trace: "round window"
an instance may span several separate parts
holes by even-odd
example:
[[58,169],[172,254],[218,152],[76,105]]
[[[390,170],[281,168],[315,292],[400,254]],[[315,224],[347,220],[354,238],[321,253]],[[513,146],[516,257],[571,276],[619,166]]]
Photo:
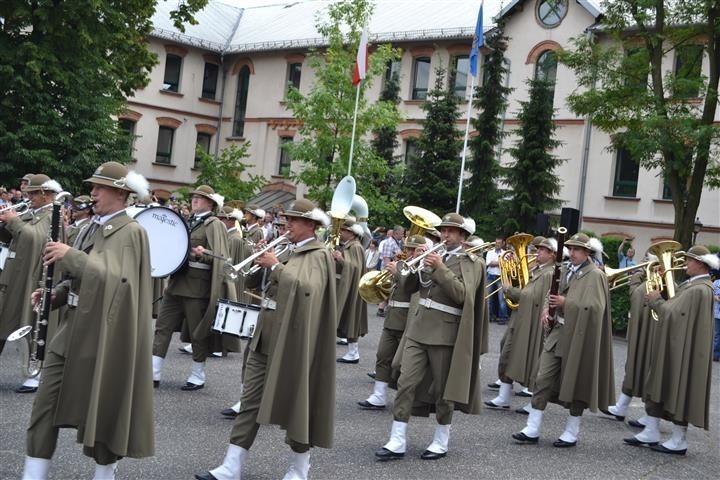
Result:
[[567,13],[568,9],[568,5],[567,0],[539,0],[537,4],[537,17],[544,26],[549,27],[554,27],[560,24],[562,20]]

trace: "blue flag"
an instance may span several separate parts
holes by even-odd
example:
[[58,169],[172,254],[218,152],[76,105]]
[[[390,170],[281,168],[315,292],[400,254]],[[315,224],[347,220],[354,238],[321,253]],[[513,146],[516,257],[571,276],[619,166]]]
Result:
[[483,22],[483,2],[481,2],[476,27],[469,59],[470,63],[470,72],[473,77],[477,76],[479,49],[484,43]]

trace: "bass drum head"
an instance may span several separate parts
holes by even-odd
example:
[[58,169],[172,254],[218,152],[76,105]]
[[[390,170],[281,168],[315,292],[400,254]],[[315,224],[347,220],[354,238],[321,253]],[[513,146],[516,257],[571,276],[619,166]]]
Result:
[[128,215],[133,218],[146,230],[149,242],[151,266],[151,277],[156,278],[168,277],[184,265],[189,253],[190,242],[188,228],[183,218],[177,212],[165,207],[150,207],[144,208],[130,207],[126,210]]

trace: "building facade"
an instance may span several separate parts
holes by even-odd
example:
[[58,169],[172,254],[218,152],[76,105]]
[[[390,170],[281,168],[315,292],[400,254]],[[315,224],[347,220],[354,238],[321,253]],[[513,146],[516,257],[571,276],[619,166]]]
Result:
[[[177,32],[169,19],[169,7],[160,2],[154,19],[155,29],[148,46],[159,58],[148,86],[129,99],[127,111],[121,117],[121,124],[135,135],[134,152],[136,167],[157,188],[173,189],[194,182],[196,175],[195,144],[212,153],[238,142],[249,142],[251,173],[264,176],[273,187],[301,196],[304,190],[287,179],[288,171],[298,168],[280,146],[297,138],[297,123],[283,100],[290,84],[307,93],[314,82],[313,72],[307,65],[309,49],[324,44],[314,28],[316,16],[328,5],[326,0],[311,0],[292,4],[240,9],[212,1],[197,17],[199,24]],[[510,134],[504,141],[506,148],[518,139],[511,135],[518,123],[519,102],[528,98],[526,80],[536,75],[553,75],[556,79],[554,106],[556,110],[557,136],[563,143],[554,153],[567,160],[560,170],[564,206],[581,210],[582,226],[600,235],[613,234],[636,237],[635,246],[642,251],[653,241],[672,237],[673,209],[659,172],[640,169],[622,153],[609,151],[610,137],[570,111],[564,99],[577,88],[572,71],[553,62],[553,51],[568,46],[572,37],[582,34],[598,20],[600,11],[596,1],[570,0],[565,1],[530,0],[506,2],[502,10],[499,2],[485,1],[485,30],[491,28],[492,17],[504,18],[509,41],[506,55],[509,67],[508,85],[513,89],[503,125]],[[463,99],[470,93],[469,56],[480,1],[446,0],[440,10],[434,0],[378,0],[369,28],[372,43],[391,43],[403,51],[401,60],[389,68],[400,73],[403,122],[398,126],[399,154],[405,156],[413,149],[413,139],[419,135],[425,96],[434,83],[435,67],[457,70],[453,86]],[[698,215],[704,226],[697,239],[701,243],[720,244],[720,192],[705,189]],[[368,99],[378,99],[383,84],[380,78],[366,89]],[[667,58],[669,69],[677,59]],[[503,154],[502,162],[510,162],[509,155]],[[457,126],[462,131],[465,114]]]

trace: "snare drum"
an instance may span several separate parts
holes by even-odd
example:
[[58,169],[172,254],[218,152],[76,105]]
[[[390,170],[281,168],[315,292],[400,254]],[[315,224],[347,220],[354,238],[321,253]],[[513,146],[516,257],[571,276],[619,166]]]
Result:
[[217,333],[226,334],[242,338],[252,338],[256,327],[260,310],[260,306],[251,305],[232,301],[220,298],[217,302],[216,316],[211,330]]
[[151,277],[156,278],[167,277],[184,265],[189,252],[190,242],[187,226],[183,218],[173,210],[163,207],[130,207],[125,210],[129,216],[133,218],[146,230],[149,242],[151,270]]

